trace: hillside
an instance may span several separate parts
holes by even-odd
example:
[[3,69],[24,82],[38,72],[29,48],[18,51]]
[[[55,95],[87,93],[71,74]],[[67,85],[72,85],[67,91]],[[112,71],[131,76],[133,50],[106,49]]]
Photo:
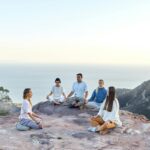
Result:
[[147,81],[143,83],[134,89],[130,90],[123,89],[119,89],[118,94],[119,92],[118,97],[120,104],[121,108],[129,111],[132,112],[144,115],[149,118],[150,118],[150,80],[148,81]]

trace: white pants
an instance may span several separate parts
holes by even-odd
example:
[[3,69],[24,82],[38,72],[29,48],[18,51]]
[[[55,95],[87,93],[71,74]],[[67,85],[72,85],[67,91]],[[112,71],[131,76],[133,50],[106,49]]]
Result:
[[101,104],[94,102],[89,102],[86,104],[87,108],[92,109],[94,109],[99,110],[101,105]]
[[50,102],[64,102],[64,97],[59,98],[61,99],[56,99],[52,97],[49,98]]

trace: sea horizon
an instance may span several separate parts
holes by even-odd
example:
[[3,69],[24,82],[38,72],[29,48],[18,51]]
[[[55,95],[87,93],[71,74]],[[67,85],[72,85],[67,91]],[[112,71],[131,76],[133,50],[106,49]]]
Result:
[[76,74],[80,72],[84,74],[84,81],[87,83],[89,91],[89,97],[91,96],[92,92],[98,85],[97,83],[99,79],[104,79],[106,88],[110,86],[114,86],[117,88],[123,88],[132,89],[136,87],[145,81],[149,80],[150,74],[149,66],[145,66],[123,65],[114,65],[84,64],[53,64],[27,63],[29,64],[21,63],[17,63],[19,64],[13,63],[12,64],[6,63],[0,63],[1,74],[0,75],[0,85],[10,90],[10,97],[12,98],[13,102],[20,103],[22,102],[22,93],[25,88],[31,88],[33,92],[33,104],[46,100],[46,95],[50,92],[51,88],[54,84],[55,77],[60,77],[62,81],[62,85],[64,88],[67,95],[70,92],[72,85],[76,80]]

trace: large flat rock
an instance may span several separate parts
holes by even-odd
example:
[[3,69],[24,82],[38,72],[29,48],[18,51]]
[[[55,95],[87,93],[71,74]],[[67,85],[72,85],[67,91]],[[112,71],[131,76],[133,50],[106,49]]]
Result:
[[59,106],[49,115],[44,114],[40,113],[42,115],[45,128],[41,130],[31,130],[22,132],[15,130],[15,124],[18,119],[18,114],[8,116],[0,117],[0,149],[3,150],[28,150],[26,149],[33,150],[149,150],[150,146],[150,124],[148,120],[142,116],[135,115],[131,113],[125,111],[121,111],[121,118],[124,126],[111,131],[108,135],[101,135],[97,133],[92,133],[87,131],[88,127],[90,126],[89,121],[91,114],[84,110],[70,109],[65,106]]

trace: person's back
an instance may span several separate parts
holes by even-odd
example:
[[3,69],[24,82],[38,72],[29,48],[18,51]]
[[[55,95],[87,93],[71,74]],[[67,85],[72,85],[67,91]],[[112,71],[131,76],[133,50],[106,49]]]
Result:
[[121,125],[122,127],[122,122],[120,121],[119,112],[119,103],[117,98],[115,98],[114,102],[113,100],[112,110],[111,111],[105,110],[106,99],[103,103],[102,106],[103,107],[101,107],[99,112],[98,115],[102,117],[104,121],[113,120],[116,124],[116,125],[120,127]]
[[109,92],[107,97],[105,101],[103,102],[97,115],[91,118],[91,122],[92,128],[89,128],[90,131],[100,131],[101,134],[105,134],[109,132],[109,128],[110,129],[118,127],[121,127],[122,125],[122,123],[119,116],[119,104],[118,99],[114,96],[116,95],[115,90],[115,88],[113,87],[109,87]]

